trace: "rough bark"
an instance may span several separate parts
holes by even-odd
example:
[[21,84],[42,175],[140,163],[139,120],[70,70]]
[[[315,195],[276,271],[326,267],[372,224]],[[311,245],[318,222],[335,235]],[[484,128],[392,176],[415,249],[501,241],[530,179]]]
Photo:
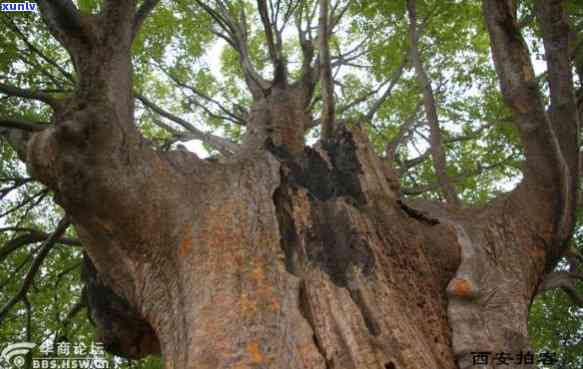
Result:
[[[528,350],[527,312],[545,270],[552,267],[572,228],[576,178],[568,170],[579,158],[569,138],[578,128],[576,115],[561,115],[567,122],[559,127],[557,118],[548,120],[535,99],[524,47],[505,1],[483,0],[503,94],[516,114],[527,157],[525,180],[516,190],[481,208],[455,209],[431,202],[403,202],[394,170],[378,158],[360,128],[340,127],[315,148],[304,147],[303,134],[311,119],[307,111],[314,81],[288,86],[286,81],[256,90],[245,143],[236,157],[224,162],[203,161],[187,151],[157,152],[145,144],[133,125],[130,48],[137,23],[135,2],[127,1],[117,8],[108,2],[99,18],[82,18],[68,0],[40,2],[43,14],[52,31],[72,55],[79,78],[76,94],[55,108],[54,127],[29,134],[26,156],[32,175],[52,189],[74,225],[90,260],[86,264],[87,297],[93,320],[110,351],[132,358],[162,352],[167,368],[358,368],[403,369],[424,368],[463,369],[472,366],[472,352],[523,352]],[[562,92],[557,104],[561,111],[570,111],[569,90],[555,84],[550,89]],[[560,82],[565,78],[560,62],[555,67]],[[542,19],[554,12],[542,9]],[[244,38],[235,28],[231,36]]]

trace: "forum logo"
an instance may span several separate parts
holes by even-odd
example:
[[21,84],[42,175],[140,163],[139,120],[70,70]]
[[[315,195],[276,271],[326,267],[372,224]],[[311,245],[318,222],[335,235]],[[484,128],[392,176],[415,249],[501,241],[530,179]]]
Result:
[[29,342],[22,342],[20,343],[10,344],[3,349],[0,355],[5,362],[10,366],[14,366],[19,368],[23,367],[26,362],[25,356],[37,345]]
[[[56,343],[48,341],[43,344],[39,345],[39,353],[36,353],[30,357],[31,369],[110,369],[110,363],[107,359],[104,349],[103,344],[99,342],[93,342],[89,345],[84,343],[80,343],[60,342]],[[33,343],[25,342],[9,344],[0,352],[0,369],[24,369],[27,363],[27,356],[37,345]]]
[[0,10],[3,12],[37,12],[37,5],[36,3],[25,1],[27,2],[21,3],[1,3],[0,6]]

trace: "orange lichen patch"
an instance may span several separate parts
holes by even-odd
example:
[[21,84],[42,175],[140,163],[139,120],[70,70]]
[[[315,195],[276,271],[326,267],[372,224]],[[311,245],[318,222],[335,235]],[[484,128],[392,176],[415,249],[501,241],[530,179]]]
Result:
[[240,302],[241,309],[244,314],[255,313],[257,310],[257,306],[256,301],[255,301],[251,299],[246,295],[242,295]]
[[258,266],[251,272],[251,277],[259,283],[259,284],[264,281],[265,277],[265,276],[264,272],[262,268]]
[[265,362],[265,358],[261,351],[260,351],[258,342],[252,342],[248,344],[247,349],[248,352],[251,358],[251,361],[256,364]]
[[272,306],[273,311],[279,311],[281,309],[281,305],[280,305],[279,301],[278,301],[274,298],[272,301],[271,308]]
[[544,259],[546,254],[544,248],[540,247],[533,247],[529,249],[528,252],[533,258],[538,259]]
[[454,278],[450,283],[448,290],[452,295],[464,298],[470,298],[474,297],[474,287],[471,282],[465,279],[459,278]]
[[187,225],[184,230],[183,233],[183,239],[179,245],[178,254],[180,257],[184,257],[189,253],[192,248],[193,244],[193,239],[191,227],[190,225]]
[[192,236],[188,235],[181,243],[179,248],[178,253],[180,257],[185,257],[189,252],[192,248],[193,244]]
[[524,77],[526,81],[530,81],[534,80],[534,76],[532,72],[532,70],[530,66],[530,62],[529,64],[524,63],[526,64],[523,67],[523,77]]

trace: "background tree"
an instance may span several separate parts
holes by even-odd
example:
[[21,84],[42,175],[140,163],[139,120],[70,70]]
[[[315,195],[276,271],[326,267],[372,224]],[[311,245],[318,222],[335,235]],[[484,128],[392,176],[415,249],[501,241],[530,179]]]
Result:
[[[537,292],[552,289],[531,307],[535,347],[560,352],[563,367],[574,365],[581,350],[581,310],[574,310],[565,296],[581,304],[577,247],[566,248],[574,225],[578,167],[577,110],[573,95],[572,67],[581,82],[581,6],[573,2],[425,2],[350,1],[164,2],[56,1],[38,1],[43,14],[2,14],[2,85],[2,207],[2,336],[33,341],[91,340],[93,332],[80,312],[88,305],[98,338],[116,355],[133,358],[163,351],[167,366],[229,367],[235,365],[282,367],[450,367],[471,365],[471,351],[518,351],[530,348],[526,331],[527,310]],[[214,157],[202,160],[177,143],[198,139]],[[85,293],[80,293],[81,244],[91,258],[85,261]],[[310,148],[304,146],[321,133],[323,141]],[[544,57],[549,68],[531,69]],[[495,65],[489,64],[491,42]]]

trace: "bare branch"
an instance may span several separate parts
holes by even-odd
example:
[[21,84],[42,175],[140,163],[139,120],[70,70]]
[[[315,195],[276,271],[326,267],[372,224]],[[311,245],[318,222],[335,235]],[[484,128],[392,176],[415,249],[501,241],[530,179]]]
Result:
[[74,82],[74,77],[69,73],[61,67],[61,65],[48,56],[28,40],[26,36],[12,20],[9,16],[2,16],[3,23],[13,30],[25,44],[29,50],[36,54],[44,60],[55,68],[64,76],[70,81]]
[[365,116],[366,121],[371,121],[387,99],[390,97],[393,89],[400,79],[402,75],[406,65],[408,61],[405,56],[402,61],[397,70],[394,71],[390,78],[390,83],[389,85],[383,94],[372,106]]
[[447,202],[458,207],[461,205],[455,187],[448,176],[447,171],[446,157],[443,147],[435,99],[431,84],[422,63],[418,47],[418,39],[416,5],[416,0],[407,0],[407,7],[410,21],[409,32],[411,47],[411,58],[416,71],[417,81],[423,92],[423,98],[425,110],[430,127],[430,145],[434,168],[443,194]]
[[158,68],[175,83],[180,87],[184,88],[190,91],[199,97],[209,102],[215,106],[225,114],[218,114],[214,113],[208,108],[203,104],[200,103],[195,100],[192,101],[202,109],[210,116],[216,118],[226,120],[239,125],[246,125],[245,119],[241,116],[228,109],[222,104],[218,101],[200,90],[182,81],[170,72],[165,68],[158,64]]
[[257,0],[257,6],[260,17],[261,22],[263,26],[264,31],[266,38],[268,50],[270,55],[271,61],[274,67],[276,69],[280,61],[279,60],[278,52],[275,44],[273,30],[268,11],[267,7],[266,0]]
[[4,212],[0,214],[0,218],[6,217],[6,216],[15,212],[23,208],[27,205],[32,203],[32,207],[36,206],[48,193],[48,189],[44,189],[33,195],[27,198],[19,204],[10,209],[9,209]]
[[[209,6],[206,1],[198,0],[194,2],[201,7],[218,25],[224,32],[214,31],[216,35],[226,40],[239,54],[239,63],[243,70],[248,88],[256,100],[263,98],[266,92],[271,86],[255,69],[252,64],[250,59],[247,40],[247,33],[246,24],[239,22],[230,15],[229,11],[223,2],[219,0],[215,0],[216,8]],[[244,9],[241,9],[241,16],[243,22],[245,18]]]
[[342,8],[338,11],[338,7],[341,1],[337,1],[332,12],[329,32],[332,33],[346,13],[354,1],[355,0],[348,0],[347,4]]
[[136,98],[142,102],[147,107],[158,114],[178,124],[187,130],[188,134],[180,134],[183,138],[198,139],[221,152],[224,156],[231,156],[238,151],[239,147],[237,144],[227,139],[204,132],[198,129],[192,124],[177,116],[163,109],[151,101],[141,94],[136,94]]
[[13,191],[17,190],[28,183],[32,182],[34,180],[30,179],[24,179],[20,181],[16,181],[11,185],[7,187],[3,188],[0,189],[0,200],[1,200]]
[[320,83],[323,105],[321,118],[322,136],[323,140],[328,140],[333,136],[335,120],[335,109],[334,86],[332,77],[329,44],[329,34],[328,30],[329,24],[328,18],[329,14],[329,0],[319,0],[320,13],[319,18],[319,37],[320,49],[319,51]]
[[[487,171],[504,166],[510,160],[512,160],[512,155],[506,157],[502,160],[493,164],[485,166],[481,165],[477,165],[477,166],[474,170],[470,170],[457,176],[451,179],[455,182],[460,182],[468,178],[474,177],[479,175]],[[419,195],[426,192],[433,191],[440,189],[440,185],[438,181],[437,183],[429,183],[431,184],[417,186],[413,188],[402,188],[400,193],[407,195]],[[426,153],[410,161],[418,161],[414,166],[426,159],[429,155]],[[401,173],[402,171],[401,167],[400,169]]]
[[399,131],[395,137],[388,142],[385,146],[386,158],[391,162],[395,161],[395,156],[398,146],[403,143],[404,137],[408,134],[411,129],[417,122],[417,116],[422,106],[422,100],[417,105],[415,111],[399,126]]

